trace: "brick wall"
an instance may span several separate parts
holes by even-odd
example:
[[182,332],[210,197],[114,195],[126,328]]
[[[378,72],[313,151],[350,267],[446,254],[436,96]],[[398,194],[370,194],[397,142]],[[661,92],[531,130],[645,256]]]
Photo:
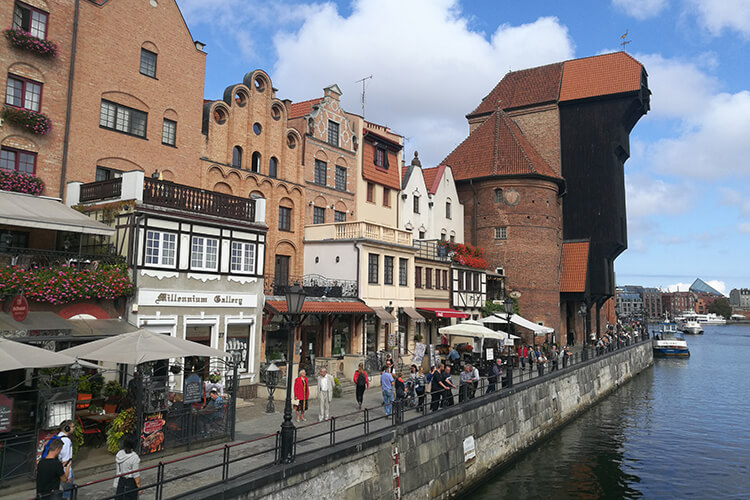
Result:
[[558,176],[561,176],[560,126],[558,109],[556,105],[552,105],[535,107],[531,110],[525,110],[521,112],[512,112],[508,114],[519,127],[526,137]]

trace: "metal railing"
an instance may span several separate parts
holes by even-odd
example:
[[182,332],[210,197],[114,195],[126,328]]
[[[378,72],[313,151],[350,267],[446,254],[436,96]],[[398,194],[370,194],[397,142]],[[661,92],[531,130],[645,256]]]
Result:
[[48,250],[44,249],[20,248],[13,247],[0,249],[0,266],[17,266],[28,270],[35,267],[44,268],[66,266],[80,270],[94,270],[103,265],[124,265],[124,257],[112,253],[109,245],[101,245],[102,253],[84,253]]
[[343,280],[330,278],[315,274],[307,274],[302,276],[296,275],[292,275],[281,277],[277,277],[271,273],[264,276],[264,290],[266,295],[279,296],[285,295],[289,288],[295,284],[300,284],[305,291],[308,297],[351,298],[357,298],[359,293],[357,280]]
[[80,202],[86,202],[111,198],[118,198],[121,196],[122,184],[122,178],[115,178],[106,180],[87,183],[80,186]]
[[417,258],[446,262],[450,262],[451,258],[448,249],[443,241],[434,239],[435,240],[415,240],[414,245],[417,250],[415,256]]
[[234,219],[255,222],[255,200],[206,190],[151,178],[145,178],[143,186],[143,203],[169,208]]
[[[569,372],[573,367],[596,359],[613,355],[621,350],[651,340],[646,337],[634,341],[629,339],[616,339],[605,348],[586,347],[570,356],[567,362],[541,370],[522,371],[518,379],[514,381],[514,370],[510,366],[504,369],[500,377],[488,376],[481,377],[476,382],[452,383],[452,387],[435,391],[417,391],[413,384],[406,384],[404,396],[380,407],[366,408],[320,421],[296,427],[294,437],[294,454],[301,447],[308,453],[360,438],[404,423],[415,419],[424,418],[430,413],[441,412],[496,394],[496,399],[524,389],[524,385],[540,379],[550,380]],[[217,469],[221,469],[221,482],[277,465],[280,461],[280,432],[220,447],[140,469],[142,481],[141,492],[153,492],[155,500],[163,499],[164,486]],[[116,476],[76,485],[71,496],[75,500],[81,492],[106,482],[111,483]],[[200,459],[200,466],[187,472],[177,472],[169,474],[171,468],[184,471],[187,461]],[[170,489],[170,495],[182,494],[188,491],[177,492]],[[116,498],[109,496],[100,498],[106,500]],[[214,479],[210,484],[218,483]],[[202,484],[201,489],[209,485]]]

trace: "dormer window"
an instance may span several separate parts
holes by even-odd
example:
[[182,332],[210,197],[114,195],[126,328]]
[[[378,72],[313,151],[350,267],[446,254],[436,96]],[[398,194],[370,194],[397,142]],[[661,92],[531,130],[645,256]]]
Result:
[[386,149],[376,144],[374,154],[374,164],[379,167],[385,169],[389,168],[388,158]]

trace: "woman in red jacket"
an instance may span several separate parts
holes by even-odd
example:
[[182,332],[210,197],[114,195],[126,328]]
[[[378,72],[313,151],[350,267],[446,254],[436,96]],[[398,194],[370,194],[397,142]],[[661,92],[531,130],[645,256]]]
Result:
[[363,396],[364,392],[369,386],[369,379],[365,370],[364,371],[363,363],[360,363],[357,371],[354,373],[353,380],[356,386],[356,399],[359,409],[361,409],[363,401]]
[[294,398],[298,401],[296,407],[296,421],[300,423],[300,419],[305,422],[304,413],[308,409],[309,391],[309,385],[305,370],[300,370],[299,374],[294,383]]

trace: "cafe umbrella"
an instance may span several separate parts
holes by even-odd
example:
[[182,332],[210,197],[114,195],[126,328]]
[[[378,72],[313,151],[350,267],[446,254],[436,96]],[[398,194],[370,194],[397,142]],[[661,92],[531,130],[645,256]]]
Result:
[[[77,361],[75,356],[67,355],[7,339],[0,338],[0,372],[10,371],[18,369],[37,368],[47,368],[72,365]],[[93,364],[79,361],[82,366],[97,368],[99,367]]]

